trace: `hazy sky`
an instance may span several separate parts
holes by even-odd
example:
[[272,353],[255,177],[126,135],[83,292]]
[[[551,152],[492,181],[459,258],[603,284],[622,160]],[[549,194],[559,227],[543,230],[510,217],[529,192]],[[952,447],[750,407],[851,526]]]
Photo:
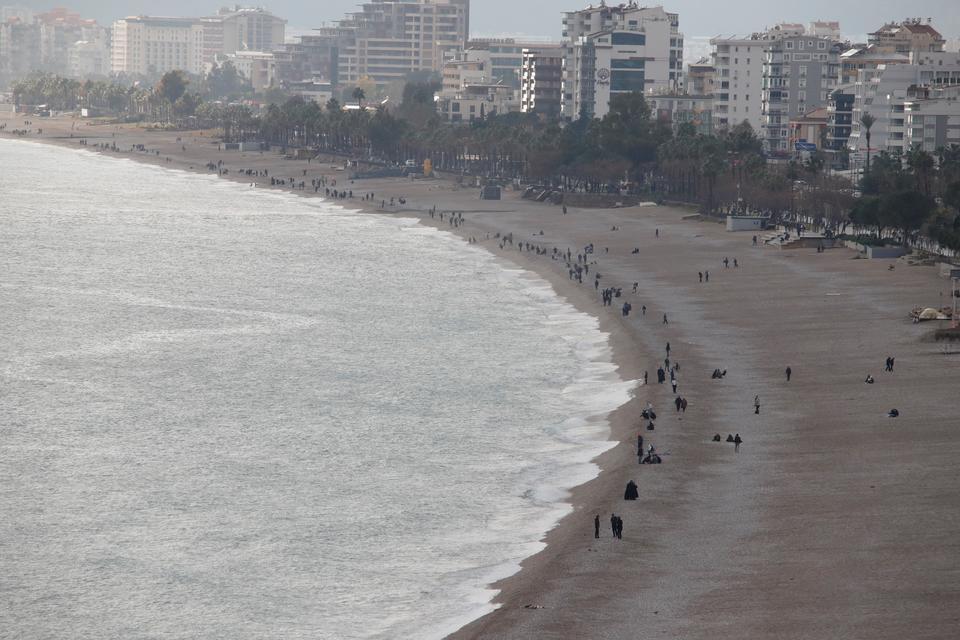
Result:
[[[665,9],[680,13],[681,30],[689,36],[709,36],[721,33],[747,33],[781,21],[807,22],[814,19],[839,20],[844,34],[862,34],[871,31],[885,21],[914,17],[932,17],[936,26],[948,39],[960,37],[960,0],[808,0],[801,2],[766,0],[731,0],[721,3],[698,0],[666,0]],[[475,35],[526,34],[560,38],[560,12],[585,7],[590,0],[472,0],[472,31]],[[119,16],[143,13],[158,15],[195,15],[214,12],[218,7],[233,3],[202,0],[0,0],[0,5],[19,5],[37,9],[46,9],[52,6],[66,6],[106,23]],[[359,0],[248,0],[240,4],[262,6],[288,19],[290,27],[307,29],[326,21],[335,20],[359,4]]]

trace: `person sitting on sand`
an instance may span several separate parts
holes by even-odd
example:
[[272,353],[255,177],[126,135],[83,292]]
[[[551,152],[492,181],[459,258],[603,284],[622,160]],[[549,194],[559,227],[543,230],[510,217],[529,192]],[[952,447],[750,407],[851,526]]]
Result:
[[626,486],[624,497],[625,500],[637,500],[639,496],[638,489],[638,485],[631,479]]
[[895,418],[899,416],[899,412],[895,407],[888,412],[888,417],[893,418]]
[[712,440],[714,442],[721,442],[722,440],[722,438],[720,434],[715,434],[715,435]]
[[865,380],[865,383],[868,384],[874,384],[875,380],[869,373]]

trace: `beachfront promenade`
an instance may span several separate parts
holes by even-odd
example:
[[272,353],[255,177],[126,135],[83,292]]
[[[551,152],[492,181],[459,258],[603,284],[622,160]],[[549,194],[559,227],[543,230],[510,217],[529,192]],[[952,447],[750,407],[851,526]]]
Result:
[[[510,191],[502,201],[479,201],[475,189],[458,189],[443,180],[358,180],[352,191],[407,200],[396,212],[477,240],[490,251],[545,276],[569,301],[601,318],[624,378],[639,379],[648,371],[650,384],[612,416],[613,437],[621,444],[599,458],[602,474],[572,493],[576,511],[547,536],[548,547],[502,584],[501,609],[463,629],[456,638],[949,638],[960,634],[960,548],[955,526],[960,517],[960,480],[955,461],[960,453],[960,356],[944,355],[941,345],[925,339],[934,326],[911,324],[906,314],[915,306],[943,306],[951,289],[934,268],[855,259],[852,251],[753,247],[750,234],[728,234],[721,225],[683,220],[684,211],[663,207],[598,210],[568,209],[524,201]],[[267,169],[270,176],[346,180],[327,163],[285,160],[274,154],[221,152],[211,137],[84,126],[87,141],[110,142],[125,150],[135,143],[160,152],[113,154],[206,173],[206,163],[221,161],[241,184],[255,181],[234,175],[239,168]],[[637,465],[636,437],[645,423],[638,415],[649,400],[657,409],[656,430],[642,435],[664,455],[663,465]],[[686,412],[674,412],[672,387],[655,381],[669,341],[671,363],[680,363],[677,393],[690,401]],[[553,249],[575,256],[591,243],[594,247],[582,285],[571,279],[566,261],[554,259]],[[613,540],[607,525],[593,538],[594,516],[606,524],[612,512],[624,518],[624,540]],[[454,228],[427,213],[432,209],[463,212],[464,224]],[[47,120],[43,137],[69,136],[72,121]],[[740,433],[744,441],[738,454],[729,443],[711,441],[716,434]],[[612,286],[623,290],[612,306],[603,307],[599,291]],[[639,485],[640,500],[625,503],[622,490],[631,478]],[[883,371],[888,356],[897,358],[894,373]],[[627,300],[634,310],[624,318],[620,305]],[[723,258],[737,259],[739,267],[724,268]],[[270,188],[269,178],[256,178],[257,188]],[[717,367],[728,372],[721,380],[710,377]],[[497,235],[513,234],[514,242],[502,244]],[[754,413],[754,396],[761,398],[762,412]],[[363,207],[359,197],[345,206]],[[901,417],[886,418],[895,406]]]

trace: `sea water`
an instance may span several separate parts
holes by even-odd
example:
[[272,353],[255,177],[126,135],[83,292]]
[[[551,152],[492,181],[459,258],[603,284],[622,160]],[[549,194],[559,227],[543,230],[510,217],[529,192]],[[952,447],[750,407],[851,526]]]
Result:
[[334,204],[73,150],[0,139],[0,636],[15,638],[438,638],[492,609],[490,583],[515,571],[520,560],[540,550],[544,533],[569,511],[564,491],[597,473],[590,459],[611,446],[603,416],[628,398],[633,383],[618,379],[597,321],[560,300],[543,280],[507,266],[484,250],[410,220],[359,213]]

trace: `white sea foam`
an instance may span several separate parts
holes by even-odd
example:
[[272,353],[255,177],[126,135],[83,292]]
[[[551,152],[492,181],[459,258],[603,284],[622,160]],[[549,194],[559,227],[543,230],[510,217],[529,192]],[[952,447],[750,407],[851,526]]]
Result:
[[17,637],[438,638],[493,609],[491,583],[516,571],[521,560],[541,549],[543,535],[568,511],[569,489],[597,475],[592,459],[612,446],[605,415],[628,399],[635,383],[619,379],[598,321],[558,299],[548,283],[448,234],[409,220],[359,214],[328,203],[85,153],[0,140],[3,234],[0,238],[0,330],[6,338],[0,349],[0,483],[6,494],[0,509],[0,627]]

